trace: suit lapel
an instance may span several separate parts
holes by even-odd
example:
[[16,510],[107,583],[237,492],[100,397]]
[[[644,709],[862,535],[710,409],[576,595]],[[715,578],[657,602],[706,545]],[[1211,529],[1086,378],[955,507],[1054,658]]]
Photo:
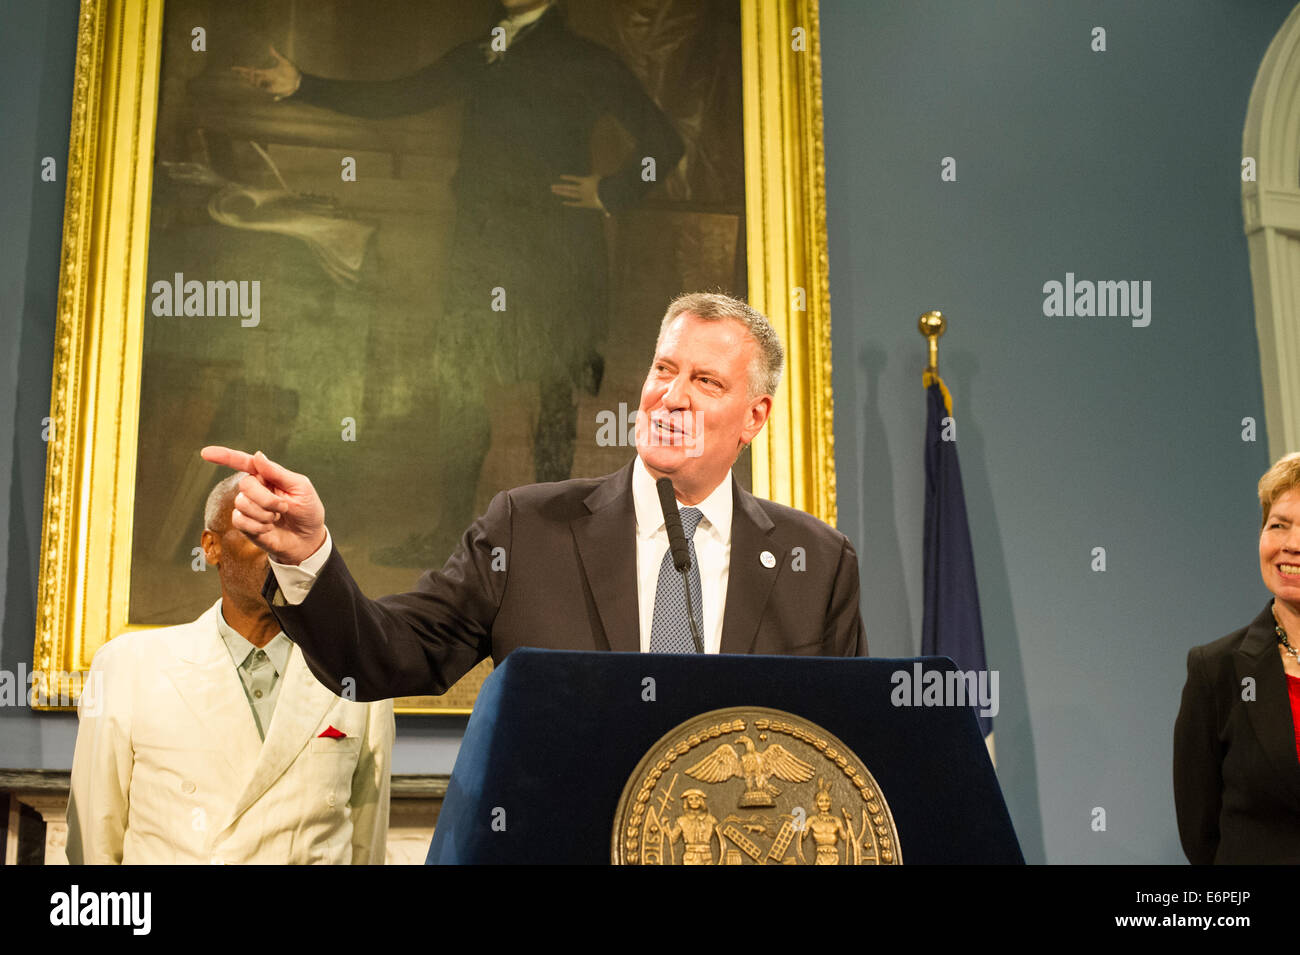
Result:
[[1278,653],[1271,602],[1252,624],[1233,657],[1240,687],[1246,677],[1254,679],[1255,700],[1245,703],[1250,721],[1261,747],[1294,798],[1300,802],[1300,761],[1298,757],[1286,677]]
[[587,579],[610,649],[616,651],[637,652],[640,648],[636,563],[635,510],[631,485],[633,461],[598,485],[583,502],[591,513],[571,521],[571,527]]
[[251,775],[243,777],[247,781],[235,802],[223,829],[234,823],[244,811],[266,792],[291,764],[313,736],[315,728],[338,698],[314,678],[303,660],[300,649],[294,645],[268,730]]
[[218,632],[215,615],[218,611],[215,606],[199,618],[177,642],[176,650],[178,662],[164,667],[163,671],[202,728],[204,749],[218,752],[227,763],[234,779],[244,779],[251,771],[262,745],[248,702],[231,658]]
[[[752,495],[742,489],[733,479],[733,504],[728,583],[720,651],[724,653],[747,653],[751,652],[768,598],[780,570],[786,562],[784,549],[772,538],[774,524]],[[767,550],[777,559],[770,569],[762,562],[761,556]]]

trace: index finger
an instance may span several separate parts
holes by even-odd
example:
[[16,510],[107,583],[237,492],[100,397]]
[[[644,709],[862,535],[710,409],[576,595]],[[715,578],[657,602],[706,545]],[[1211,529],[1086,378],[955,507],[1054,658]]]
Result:
[[201,451],[201,457],[209,462],[230,467],[237,471],[250,472],[254,470],[254,457],[245,452],[221,446],[206,446]]
[[250,460],[252,466],[249,470],[258,476],[281,488],[291,491],[297,489],[299,483],[302,476],[269,459],[263,452],[259,451]]

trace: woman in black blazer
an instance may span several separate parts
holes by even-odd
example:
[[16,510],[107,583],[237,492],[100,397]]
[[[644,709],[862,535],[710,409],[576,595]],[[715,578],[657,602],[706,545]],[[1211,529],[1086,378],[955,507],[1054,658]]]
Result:
[[1189,652],[1187,678],[1174,731],[1174,786],[1178,826],[1184,851],[1192,864],[1300,863],[1300,659],[1300,456],[1299,452],[1280,459],[1258,482],[1263,519],[1259,543],[1261,575],[1274,598],[1250,625]]

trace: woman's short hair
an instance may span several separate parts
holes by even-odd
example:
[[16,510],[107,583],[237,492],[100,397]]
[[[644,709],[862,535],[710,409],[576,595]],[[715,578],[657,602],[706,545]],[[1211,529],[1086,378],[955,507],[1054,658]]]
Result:
[[659,336],[660,340],[671,323],[682,314],[687,313],[706,321],[733,319],[744,325],[759,348],[749,370],[748,397],[752,398],[761,395],[775,395],[784,367],[784,349],[779,337],[766,316],[743,301],[717,292],[697,292],[680,296],[671,302],[662,321]]
[[1300,487],[1300,452],[1294,452],[1281,458],[1269,468],[1261,478],[1258,485],[1259,500],[1262,509],[1261,530],[1266,523],[1273,505],[1281,496]]

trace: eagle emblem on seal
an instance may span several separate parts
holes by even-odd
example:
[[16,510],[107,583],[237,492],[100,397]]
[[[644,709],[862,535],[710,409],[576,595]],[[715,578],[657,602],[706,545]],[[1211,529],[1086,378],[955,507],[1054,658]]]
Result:
[[744,747],[744,753],[740,755],[730,743],[723,743],[702,760],[684,771],[687,775],[703,782],[720,783],[739,776],[745,780],[746,788],[738,803],[741,808],[772,807],[781,790],[768,781],[773,777],[790,782],[805,782],[812,778],[814,771],[812,765],[798,758],[779,743],[773,743],[760,752],[750,736],[742,735],[735,741]]

